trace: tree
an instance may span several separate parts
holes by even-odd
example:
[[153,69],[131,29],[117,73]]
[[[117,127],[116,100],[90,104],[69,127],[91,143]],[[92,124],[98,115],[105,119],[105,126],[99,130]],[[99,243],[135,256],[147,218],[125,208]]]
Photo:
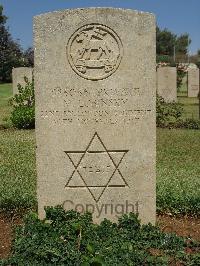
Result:
[[191,39],[189,38],[189,34],[185,33],[187,34],[183,34],[178,37],[177,36],[176,43],[176,52],[183,55],[187,55],[189,51],[188,50],[189,47],[188,47],[191,42]]
[[3,6],[0,5],[0,25],[4,25],[6,22],[7,18],[4,14],[3,16]]
[[3,13],[3,6],[0,5],[0,82],[7,82],[11,81],[11,75],[13,66],[14,67],[25,66],[25,62],[22,49],[21,48],[19,44],[13,40],[11,35],[8,30],[9,29],[5,26],[7,19],[7,18]]
[[200,67],[200,49],[198,49],[197,52],[196,58],[196,62],[195,62],[199,69]]
[[186,59],[186,55],[188,55],[189,51],[188,52],[188,47],[191,42],[191,39],[189,38],[189,34],[186,33],[179,36],[178,36],[167,29],[161,30],[158,26],[156,32],[157,32],[156,37],[157,51],[157,55],[159,55],[164,56],[162,55],[168,56],[168,60],[171,61],[172,61],[172,57],[175,53],[177,61],[179,59],[180,59],[184,61]]
[[30,47],[25,51],[24,55],[26,62],[26,66],[29,67],[33,67],[34,65],[34,51],[32,47]]
[[156,44],[157,46],[156,51],[158,55],[165,55],[172,56],[174,52],[174,47],[176,40],[177,36],[168,30],[167,29],[161,30],[160,30],[158,26],[156,29]]

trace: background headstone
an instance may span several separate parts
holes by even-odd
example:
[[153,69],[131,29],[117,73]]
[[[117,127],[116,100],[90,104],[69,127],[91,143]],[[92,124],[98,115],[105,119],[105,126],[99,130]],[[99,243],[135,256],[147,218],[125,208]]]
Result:
[[199,89],[199,81],[200,83],[199,74],[199,70],[198,68],[194,69],[195,68],[189,68],[188,71],[188,97],[198,97]]
[[29,67],[20,67],[18,68],[13,68],[12,71],[12,77],[13,91],[13,95],[17,94],[18,92],[18,90],[17,85],[20,84],[23,86],[25,85],[24,77],[26,76],[28,78],[29,82],[32,82],[33,76],[33,68]]
[[156,135],[155,106],[156,99],[155,22],[155,17],[151,14],[130,10],[106,8],[81,9],[67,10],[39,15],[34,18],[35,58],[35,66],[34,70],[36,101],[36,136],[37,142],[38,208],[40,218],[44,217],[44,206],[54,206],[61,203],[65,209],[86,210],[94,212],[93,217],[96,223],[106,218],[115,220],[124,213],[132,212],[139,213],[142,222],[155,222],[156,207],[155,174]]
[[158,95],[163,97],[166,102],[170,102],[177,101],[177,74],[176,67],[159,67],[157,70],[157,91]]

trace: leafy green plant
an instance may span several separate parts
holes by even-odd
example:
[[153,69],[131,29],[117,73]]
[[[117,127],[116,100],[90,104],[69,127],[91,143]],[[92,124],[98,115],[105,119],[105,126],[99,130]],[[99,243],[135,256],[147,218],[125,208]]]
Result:
[[[159,230],[159,228],[150,224],[146,225],[141,225],[137,216],[132,213],[122,216],[116,224],[106,219],[99,225],[93,223],[91,214],[87,213],[83,214],[78,213],[72,210],[67,212],[59,207],[50,207],[46,209],[46,219],[40,221],[36,214],[32,213],[27,216],[23,225],[17,228],[14,242],[13,253],[9,259],[2,261],[2,265],[62,265],[80,265],[84,266],[97,265],[101,266],[126,265],[161,265],[159,266],[169,265],[172,261],[175,265],[179,265],[175,263],[184,263],[184,265],[198,265],[191,263],[198,262],[198,244],[197,242],[179,237],[174,234],[166,233]],[[187,248],[196,250],[192,254],[187,252]]]
[[200,129],[200,120],[189,118],[188,119],[182,120],[177,123],[176,127],[179,128],[195,129]]
[[178,91],[179,91],[183,83],[183,78],[186,76],[187,70],[186,66],[182,64],[178,64],[176,65],[177,71],[177,87]]
[[156,102],[156,121],[157,127],[168,128],[177,128],[196,129],[200,129],[200,120],[191,118],[184,119],[182,118],[183,112],[183,105],[178,103],[173,102],[171,103],[166,103],[162,97],[157,95]]
[[166,103],[162,97],[158,95],[157,94],[156,103],[156,122],[158,127],[169,127],[179,120],[181,117],[183,112],[183,108],[182,105],[174,102],[170,103]]
[[11,118],[10,118],[13,124],[16,128],[23,129],[30,129],[35,127],[35,105],[34,88],[34,84],[33,82],[29,82],[27,78],[25,76],[24,78],[25,82],[25,86],[23,88],[19,83],[18,85],[18,89],[19,93],[14,96],[11,101],[11,103],[14,109],[13,110],[11,114]]

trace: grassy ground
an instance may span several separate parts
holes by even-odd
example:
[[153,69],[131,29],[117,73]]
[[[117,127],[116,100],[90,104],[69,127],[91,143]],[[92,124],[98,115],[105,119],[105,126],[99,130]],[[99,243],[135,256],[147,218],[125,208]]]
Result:
[[185,118],[190,118],[199,119],[199,99],[194,97],[195,98],[188,98],[187,95],[187,81],[188,80],[184,79],[184,82],[181,87],[178,91],[177,96],[178,94],[178,102],[182,104],[183,104],[184,113],[183,116]]
[[[200,195],[199,191],[200,183],[200,162],[199,164],[200,152],[199,146],[200,140],[200,130],[179,130],[157,129],[157,205],[158,211],[166,211],[176,213],[200,213]],[[36,180],[35,157],[35,134],[34,130],[16,130],[11,129],[7,130],[0,130],[0,208],[12,209],[13,208],[36,208]],[[11,94],[11,84],[5,85],[0,85],[0,117],[9,116],[10,109],[7,105],[7,101]],[[186,105],[193,104],[193,98],[189,98]]]
[[0,130],[0,208],[12,209],[15,208],[27,208],[31,207],[36,206],[36,180],[35,157],[35,134],[34,130]]
[[200,143],[200,130],[178,130],[158,129],[157,132],[157,210],[164,211],[168,210],[174,213],[200,213],[200,151],[199,147]]
[[10,113],[12,108],[8,104],[8,100],[12,95],[12,84],[0,84],[0,124],[1,126],[4,122],[4,119],[9,116]]
[[184,114],[183,112],[183,117],[186,118],[190,118],[199,119],[199,99],[197,98],[180,97],[179,97],[178,98],[178,102],[182,104],[183,104]]
[[[35,140],[34,131],[29,131],[15,130],[0,130],[0,208],[12,209],[15,208],[31,207],[36,206],[36,181],[35,158]],[[10,116],[11,111],[12,107],[8,105],[8,100],[12,95],[12,84],[0,84],[0,126],[5,123],[4,119]]]

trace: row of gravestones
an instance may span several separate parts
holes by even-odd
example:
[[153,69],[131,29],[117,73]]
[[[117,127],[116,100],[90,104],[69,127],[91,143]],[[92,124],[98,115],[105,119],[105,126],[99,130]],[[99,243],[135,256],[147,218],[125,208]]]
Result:
[[[162,96],[167,102],[177,101],[177,72],[176,67],[159,67],[157,70],[157,91],[158,95]],[[199,93],[200,83],[200,71],[198,68],[194,69],[195,68],[189,68],[187,72],[187,89],[188,97],[198,97]]]
[[[106,218],[116,220],[119,215],[130,212],[138,213],[143,223],[151,222],[155,224],[156,210],[156,85],[156,22],[153,14],[124,9],[102,8],[87,8],[85,9],[73,9],[39,15],[34,18],[34,38],[35,54],[34,79],[36,102],[36,137],[37,147],[36,151],[37,171],[37,192],[39,217],[44,218],[44,206],[62,205],[66,209],[74,209],[78,211],[93,211],[94,222],[98,222]],[[31,79],[32,68],[20,74],[23,81],[23,75]],[[176,87],[175,69],[169,69],[169,73],[174,73],[174,81],[169,83]],[[13,82],[21,84],[21,80],[14,81],[18,70],[14,70]],[[157,83],[162,84],[167,79],[165,74]],[[157,73],[167,70],[163,68]]]
[[[159,67],[157,70],[157,91],[158,95],[162,96],[167,102],[177,101],[177,72],[175,67]],[[17,94],[17,84],[21,84],[23,87],[25,84],[24,77],[26,76],[30,82],[32,81],[33,77],[33,68],[23,67],[19,68],[14,68],[12,72],[13,88],[13,94]],[[192,68],[188,70],[187,75],[187,77],[188,97],[198,97],[199,90],[200,86],[200,78],[199,69],[192,69]]]

